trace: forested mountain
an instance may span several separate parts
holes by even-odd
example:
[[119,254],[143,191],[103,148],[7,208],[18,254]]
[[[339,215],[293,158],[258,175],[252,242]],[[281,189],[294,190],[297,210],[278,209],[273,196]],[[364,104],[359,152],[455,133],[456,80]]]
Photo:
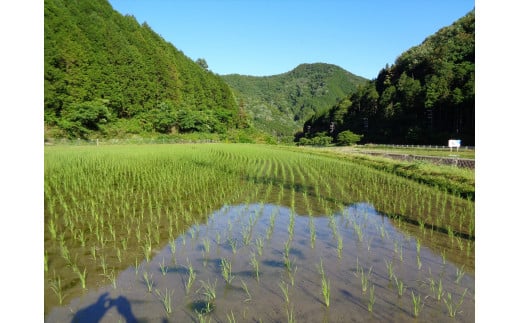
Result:
[[[398,57],[392,66],[383,68],[375,79],[358,88],[356,92],[346,97],[328,111],[314,116],[305,122],[302,133],[298,134],[296,139],[302,136],[311,137],[324,132],[336,139],[340,132],[347,130],[363,135],[363,142],[422,144],[447,144],[448,139],[461,139],[463,145],[474,145],[475,131],[475,16],[474,10],[449,26],[441,29],[433,35],[425,39],[423,43],[408,50]],[[331,124],[335,124],[331,133]]]
[[221,76],[234,90],[240,106],[249,114],[254,126],[271,134],[290,136],[303,125],[303,121],[315,113],[328,108],[346,95],[355,92],[356,86],[369,81],[334,65],[321,63],[301,64],[289,72],[277,75],[261,77],[234,74]]
[[44,0],[44,79],[44,100],[46,135],[76,137],[111,136],[121,136],[126,134],[155,132],[160,133],[200,131],[205,132],[224,132],[228,129],[239,127],[246,123],[245,114],[240,114],[236,101],[228,85],[219,77],[193,61],[156,33],[145,23],[141,25],[133,16],[124,16],[115,11],[106,0]]

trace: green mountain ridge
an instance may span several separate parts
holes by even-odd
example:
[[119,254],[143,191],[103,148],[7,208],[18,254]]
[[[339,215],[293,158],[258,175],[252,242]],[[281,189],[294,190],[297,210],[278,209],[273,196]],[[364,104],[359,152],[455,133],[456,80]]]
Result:
[[312,64],[301,64],[289,72],[270,76],[253,76],[234,74],[220,76],[232,87],[241,108],[245,110],[251,119],[253,126],[273,135],[280,136],[292,136],[296,130],[300,129],[304,120],[316,113],[328,108],[344,96],[354,92],[357,86],[369,81],[345,70],[338,66],[324,63],[314,63]]
[[139,24],[133,16],[124,16],[114,10],[106,0],[44,0],[44,119],[47,137],[89,138],[102,136],[109,137],[127,136],[131,134],[193,132],[224,133],[229,130],[244,127],[246,123],[245,115],[241,115],[231,89],[220,77],[197,64],[156,33],[145,23]]
[[[347,130],[363,135],[363,142],[403,144],[437,144],[446,145],[449,139],[461,139],[464,146],[475,144],[475,11],[471,10],[468,14],[428,37],[419,45],[411,48],[400,55],[392,66],[385,66],[375,78],[327,110],[316,114],[306,121],[301,132],[296,135],[296,140],[302,137],[309,138],[326,133],[336,139],[340,132]],[[330,124],[334,124],[334,132],[330,133]]]

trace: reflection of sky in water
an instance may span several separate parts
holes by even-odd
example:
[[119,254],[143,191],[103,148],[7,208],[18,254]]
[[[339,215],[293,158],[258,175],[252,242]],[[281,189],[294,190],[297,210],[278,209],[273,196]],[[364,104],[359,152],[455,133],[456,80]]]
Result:
[[[332,216],[310,217],[297,215],[287,208],[269,204],[257,204],[226,206],[214,213],[205,224],[195,225],[174,241],[175,253],[172,257],[171,244],[158,251],[150,262],[142,261],[138,268],[128,268],[118,276],[116,290],[111,286],[102,287],[74,300],[66,307],[56,308],[47,316],[46,321],[69,321],[75,318],[100,316],[103,322],[117,322],[120,318],[129,321],[145,319],[158,322],[167,319],[178,321],[189,321],[197,318],[192,308],[203,299],[200,281],[217,282],[217,300],[212,319],[224,320],[232,310],[235,315],[247,308],[246,319],[285,320],[286,310],[279,285],[281,281],[290,282],[291,276],[286,268],[284,251],[289,239],[289,227],[293,218],[294,232],[289,251],[294,282],[292,289],[292,302],[298,317],[316,321],[340,319],[348,314],[354,320],[366,320],[366,296],[361,290],[360,269],[367,273],[371,270],[370,283],[377,287],[377,301],[373,313],[375,320],[394,321],[411,321],[409,295],[405,295],[406,300],[397,297],[395,287],[388,277],[388,264],[392,264],[396,274],[408,287],[408,294],[413,291],[426,297],[431,291],[431,280],[442,281],[444,290],[451,293],[456,300],[467,287],[469,295],[474,295],[474,277],[468,273],[455,285],[457,267],[448,261],[445,265],[440,254],[432,251],[423,236],[418,259],[416,238],[395,227],[390,219],[377,213],[371,205],[360,203],[348,207]],[[324,314],[320,291],[321,278],[316,267],[321,261],[331,282],[331,308]],[[447,319],[444,302],[428,300],[423,309],[425,319],[436,321]],[[159,296],[167,288],[174,291],[173,300],[174,313],[167,317]],[[461,308],[465,314],[462,321],[474,321],[474,296],[467,296]],[[230,285],[226,284],[221,275],[221,258],[231,261],[234,279]],[[185,295],[190,264],[197,276],[190,293]],[[258,284],[251,262],[252,254],[256,257],[260,268]],[[149,294],[143,276],[144,271],[153,279],[153,291]],[[316,233],[315,247],[311,248],[310,218],[312,218]],[[245,290],[242,284],[248,285],[254,300],[245,304]],[[334,225],[343,243],[343,248],[338,258],[338,240],[334,235]],[[257,240],[263,242],[262,256],[258,251]],[[361,242],[356,228],[362,232]],[[209,245],[209,254],[205,251]]]

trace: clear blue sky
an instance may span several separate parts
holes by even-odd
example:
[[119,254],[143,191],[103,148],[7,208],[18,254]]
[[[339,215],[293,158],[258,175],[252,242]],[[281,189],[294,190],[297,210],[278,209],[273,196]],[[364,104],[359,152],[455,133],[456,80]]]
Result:
[[338,65],[355,74],[371,79],[387,64],[391,65],[401,53],[411,47],[419,44],[427,37],[443,27],[451,24],[475,7],[475,0],[311,0],[192,0],[188,1],[168,0],[109,0],[114,9],[123,14],[133,15],[141,23],[146,22],[159,34],[192,59],[204,58],[213,72],[220,74],[272,75],[289,71],[301,63],[325,62]]

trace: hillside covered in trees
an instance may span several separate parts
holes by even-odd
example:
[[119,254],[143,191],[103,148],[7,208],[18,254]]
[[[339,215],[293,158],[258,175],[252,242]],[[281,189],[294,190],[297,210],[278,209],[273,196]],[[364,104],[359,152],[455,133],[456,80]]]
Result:
[[296,141],[303,137],[309,138],[326,135],[336,140],[339,133],[348,130],[364,136],[362,141],[375,143],[438,144],[446,145],[449,139],[461,139],[463,145],[475,145],[475,14],[473,10],[450,26],[444,27],[433,35],[425,39],[423,43],[408,50],[399,56],[392,66],[387,66],[381,70],[376,78],[359,87],[354,93],[345,97],[330,109],[315,115],[306,121],[301,132],[297,134]]
[[329,108],[341,98],[355,91],[357,86],[368,81],[345,70],[335,65],[320,63],[302,64],[291,71],[278,75],[259,77],[234,74],[221,76],[233,89],[240,105],[249,115],[254,126],[268,133],[279,136],[293,136],[296,131],[302,127],[304,121],[314,114]]
[[101,136],[114,137],[146,133],[205,132],[222,133],[230,129],[243,127],[247,123],[245,113],[241,113],[230,88],[222,79],[190,59],[156,33],[145,23],[141,25],[133,16],[124,16],[115,11],[106,0],[44,0],[44,112],[46,136],[56,137],[83,138]]

